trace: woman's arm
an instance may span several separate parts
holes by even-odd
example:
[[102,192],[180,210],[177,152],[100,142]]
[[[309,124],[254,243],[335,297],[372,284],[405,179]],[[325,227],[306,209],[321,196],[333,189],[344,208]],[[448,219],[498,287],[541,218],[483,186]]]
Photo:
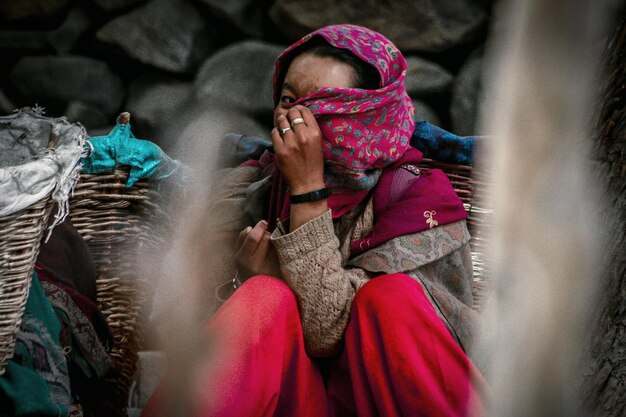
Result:
[[[290,204],[289,233],[285,234],[280,226],[272,235],[272,240],[277,251],[284,280],[290,285],[298,299],[307,352],[314,356],[331,356],[336,350],[346,327],[350,306],[360,277],[358,271],[348,271],[343,268],[338,239],[335,235],[331,216],[326,198],[318,201]],[[290,198],[325,188],[323,141],[321,130],[311,110],[301,105],[280,104],[276,109],[272,139],[277,165],[289,188]],[[305,89],[312,89],[308,82]]]
[[364,270],[357,268],[343,268],[342,257],[339,248],[340,242],[335,234],[330,209],[321,215],[310,220],[292,232],[285,234],[279,227],[272,235],[272,241],[277,250],[283,277],[298,298],[307,352],[312,356],[321,357],[331,356],[338,351],[347,325],[351,303],[358,289],[368,281],[370,277]]
[[[347,269],[343,267],[338,238],[335,236],[331,213],[325,200],[291,205],[288,234],[280,227],[273,232],[272,241],[277,251],[284,280],[288,283],[298,298],[307,352],[313,356],[330,356],[337,352],[347,324],[351,302],[356,292],[369,278],[362,269]],[[271,134],[278,165],[289,187],[290,195],[305,194],[325,187],[321,131],[314,116],[307,107],[296,105],[289,109],[286,116],[281,114],[276,120],[276,127]],[[302,119],[302,123],[292,124],[298,118]]]

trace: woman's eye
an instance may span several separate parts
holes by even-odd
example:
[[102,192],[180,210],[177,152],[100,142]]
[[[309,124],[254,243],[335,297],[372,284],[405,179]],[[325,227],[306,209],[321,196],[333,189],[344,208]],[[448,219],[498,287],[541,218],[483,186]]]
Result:
[[284,95],[280,98],[281,103],[288,104],[292,104],[295,100],[291,97]]

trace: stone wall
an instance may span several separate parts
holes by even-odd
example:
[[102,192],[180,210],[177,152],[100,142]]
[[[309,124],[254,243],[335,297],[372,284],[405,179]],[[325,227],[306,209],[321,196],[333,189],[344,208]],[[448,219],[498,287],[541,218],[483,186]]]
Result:
[[125,110],[133,113],[134,129],[140,136],[154,140],[167,150],[172,144],[162,128],[167,121],[191,110],[237,114],[236,123],[230,130],[267,135],[271,124],[271,77],[274,59],[288,44],[312,30],[326,24],[348,22],[368,26],[384,34],[398,45],[408,59],[407,88],[415,104],[417,116],[460,134],[474,134],[477,97],[479,93],[481,60],[492,5],[490,0],[448,0],[444,2],[420,0],[62,0],[1,0],[0,6],[0,112],[6,113],[17,107],[39,104],[47,108],[47,115],[66,115],[70,120],[82,122],[92,135],[106,132],[119,112]]

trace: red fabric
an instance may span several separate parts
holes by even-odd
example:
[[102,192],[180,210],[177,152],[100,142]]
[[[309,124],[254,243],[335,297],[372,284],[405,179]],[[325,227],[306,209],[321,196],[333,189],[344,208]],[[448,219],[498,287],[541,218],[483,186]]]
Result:
[[332,370],[329,380],[328,393],[332,416],[343,417],[356,416],[363,417],[386,416],[480,416],[484,414],[477,390],[485,383],[478,371],[452,337],[432,306],[419,283],[405,274],[392,274],[374,278],[357,293],[352,305],[350,322],[346,330],[344,351]]
[[305,352],[301,325],[295,297],[285,283],[273,277],[258,276],[246,281],[212,318],[207,326],[208,338],[213,344],[212,356],[217,359],[206,367],[197,384],[199,394],[195,416],[227,417],[244,416],[325,416],[327,411],[322,375]]
[[[197,416],[386,416],[478,416],[484,414],[476,389],[484,383],[472,363],[452,338],[432,307],[418,282],[402,273],[377,277],[365,285],[357,294],[352,305],[350,322],[347,328],[343,353],[331,363],[326,384],[315,361],[306,355],[295,296],[288,286],[276,278],[260,276],[248,280],[218,311],[208,324],[208,335],[214,344],[212,355],[214,361],[204,365],[195,385],[197,401],[194,405]],[[158,405],[163,393],[157,392],[143,412],[143,417],[168,414]]]
[[399,236],[425,231],[432,227],[440,226],[468,218],[467,213],[460,198],[455,191],[445,173],[438,169],[423,170],[418,177],[400,167],[405,164],[418,165],[422,157],[421,151],[411,148],[397,161],[389,167],[384,169],[380,178],[374,190],[374,217],[375,221],[372,232],[365,238],[351,242],[351,256],[355,256]]

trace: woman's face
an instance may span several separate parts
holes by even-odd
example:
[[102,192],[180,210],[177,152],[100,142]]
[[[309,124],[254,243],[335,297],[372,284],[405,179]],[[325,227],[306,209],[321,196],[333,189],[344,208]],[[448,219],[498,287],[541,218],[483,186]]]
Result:
[[279,101],[274,113],[274,124],[277,125],[277,119],[279,115],[286,115],[289,109],[296,100],[324,87],[332,87],[349,88],[354,87],[354,80],[356,77],[356,72],[353,67],[332,57],[321,57],[305,52],[294,59],[288,68],[281,91]]

